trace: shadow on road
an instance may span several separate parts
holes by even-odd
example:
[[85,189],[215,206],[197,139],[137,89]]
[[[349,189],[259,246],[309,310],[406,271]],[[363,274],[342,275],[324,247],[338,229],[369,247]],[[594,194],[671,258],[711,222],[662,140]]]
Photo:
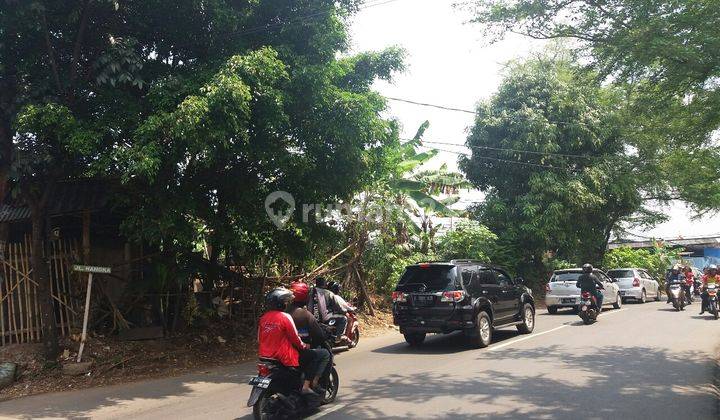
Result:
[[[707,370],[714,368],[712,360],[698,360],[698,353],[667,353],[651,347],[626,347],[602,348],[587,354],[574,354],[562,345],[555,345],[544,348],[508,350],[482,353],[478,360],[485,360],[495,364],[503,362],[516,363],[523,360],[544,366],[563,366],[554,370],[533,374],[509,373],[503,369],[479,371],[468,366],[461,378],[451,372],[426,372],[407,375],[397,373],[369,381],[357,381],[354,386],[357,395],[342,412],[342,418],[361,419],[372,417],[405,419],[436,418],[418,416],[418,412],[387,412],[379,408],[375,401],[385,399],[408,403],[423,403],[439,396],[451,396],[463,404],[448,403],[443,418],[462,419],[477,418],[477,414],[469,414],[463,407],[491,406],[502,411],[485,413],[487,417],[496,419],[539,418],[565,419],[592,418],[621,418],[631,411],[645,418],[667,418],[667,413],[677,412],[677,407],[687,407],[687,418],[696,418],[713,404],[709,396],[718,396],[718,389],[713,384],[698,384],[687,378],[708,377]],[[667,398],[670,389],[673,398]]]
[[[475,351],[477,350],[469,345],[462,332],[456,332],[446,335],[440,334],[428,335],[426,340],[421,346],[415,347],[409,346],[403,339],[402,335],[398,335],[398,343],[372,350],[373,353],[394,354],[450,354]],[[493,344],[499,343],[520,336],[515,328],[510,328],[493,331]]]
[[[80,398],[76,399],[64,398],[62,404],[48,404],[45,399],[53,394],[28,397],[17,400],[12,400],[12,409],[9,404],[0,403],[0,417],[9,416],[28,419],[41,417],[58,418],[85,419],[97,418],[98,414],[91,415],[93,411],[101,410],[106,407],[111,407],[135,400],[159,400],[185,396],[192,394],[194,386],[198,384],[246,384],[248,379],[248,374],[239,371],[238,366],[234,366],[226,372],[199,373],[187,376],[186,380],[181,381],[176,378],[169,378],[161,383],[146,381],[137,382],[131,388],[124,384],[116,385],[85,390],[85,395],[96,395],[96,398]],[[246,395],[239,395],[238,404],[244,405]]]

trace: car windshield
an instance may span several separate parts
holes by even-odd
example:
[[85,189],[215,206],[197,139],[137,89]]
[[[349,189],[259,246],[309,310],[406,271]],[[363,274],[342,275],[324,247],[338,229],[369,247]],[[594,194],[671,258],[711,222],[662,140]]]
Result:
[[452,266],[446,266],[437,265],[433,266],[409,266],[401,277],[397,287],[416,285],[424,284],[427,291],[440,291],[456,287],[456,269]]
[[570,272],[568,273],[558,273],[556,274],[552,277],[551,282],[575,281],[577,281],[581,273],[575,272]]
[[635,277],[633,270],[611,270],[607,272],[609,276],[616,279],[621,278],[631,278]]

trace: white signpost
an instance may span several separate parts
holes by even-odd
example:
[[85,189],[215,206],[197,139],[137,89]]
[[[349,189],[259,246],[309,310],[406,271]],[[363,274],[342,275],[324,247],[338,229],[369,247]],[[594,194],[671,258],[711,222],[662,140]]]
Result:
[[80,345],[78,353],[77,362],[80,363],[86,340],[88,319],[89,317],[90,300],[93,277],[93,273],[104,274],[111,274],[111,267],[90,266],[82,265],[73,265],[72,267],[73,271],[80,272],[84,272],[88,273],[88,280],[85,303],[83,325]]

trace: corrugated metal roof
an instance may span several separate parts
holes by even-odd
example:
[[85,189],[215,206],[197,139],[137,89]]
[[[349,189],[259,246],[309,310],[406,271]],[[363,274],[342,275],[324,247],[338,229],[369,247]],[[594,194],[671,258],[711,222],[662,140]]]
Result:
[[[104,209],[108,204],[112,182],[93,179],[86,179],[82,180],[62,181],[57,183],[48,201],[48,209],[51,216],[57,216],[76,213],[86,210],[95,211]],[[0,205],[0,222],[8,222],[24,220],[30,218],[30,210],[22,201],[10,199]]]

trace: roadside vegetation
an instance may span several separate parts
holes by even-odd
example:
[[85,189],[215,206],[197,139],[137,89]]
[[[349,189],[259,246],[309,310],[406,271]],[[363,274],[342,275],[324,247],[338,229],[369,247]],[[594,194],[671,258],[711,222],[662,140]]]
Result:
[[[312,279],[316,269],[331,259],[338,269],[325,274],[345,285],[345,293],[369,310],[385,302],[405,266],[419,261],[470,258],[501,265],[539,289],[552,270],[588,262],[608,266],[640,266],[660,274],[672,254],[669,250],[635,251],[620,249],[605,253],[611,236],[631,227],[649,227],[666,219],[652,207],[677,198],[691,204],[699,214],[720,209],[720,150],[710,135],[719,127],[717,25],[705,25],[719,10],[694,2],[681,7],[610,4],[602,15],[584,2],[571,11],[579,16],[575,26],[559,23],[567,4],[548,1],[476,2],[477,22],[493,37],[512,29],[536,38],[574,38],[578,43],[556,46],[529,60],[511,63],[496,94],[480,104],[466,143],[471,152],[459,158],[460,173],[427,165],[439,152],[422,137],[429,123],[420,126],[413,140],[402,140],[399,122],[387,116],[387,101],[371,87],[376,80],[389,81],[405,68],[402,48],[349,55],[348,21],[363,3],[355,0],[232,2],[122,1],[1,1],[0,28],[0,195],[16,195],[29,204],[33,226],[33,275],[38,284],[48,284],[43,239],[50,237],[47,199],[57,180],[99,177],[121,181],[126,193],[114,197],[125,237],[146,247],[151,267],[141,283],[127,285],[127,295],[181,295],[180,331],[215,321],[218,314],[200,310],[191,290],[196,279],[207,292],[225,283],[224,274],[241,266],[243,275],[280,282],[299,277]],[[274,191],[289,191],[297,203],[342,203],[354,212],[378,214],[364,219],[311,212],[307,223],[300,208],[281,228],[272,223],[262,203]],[[54,361],[61,351],[53,322],[43,323],[46,358]],[[485,192],[485,202],[468,209],[457,208],[458,196],[471,187]],[[53,307],[50,289],[40,289],[43,319],[51,319]],[[119,299],[118,312],[129,311],[138,301]],[[453,216],[454,228],[442,231],[440,220]],[[146,304],[168,308],[159,298]],[[115,325],[105,333],[114,334],[124,327]]]

